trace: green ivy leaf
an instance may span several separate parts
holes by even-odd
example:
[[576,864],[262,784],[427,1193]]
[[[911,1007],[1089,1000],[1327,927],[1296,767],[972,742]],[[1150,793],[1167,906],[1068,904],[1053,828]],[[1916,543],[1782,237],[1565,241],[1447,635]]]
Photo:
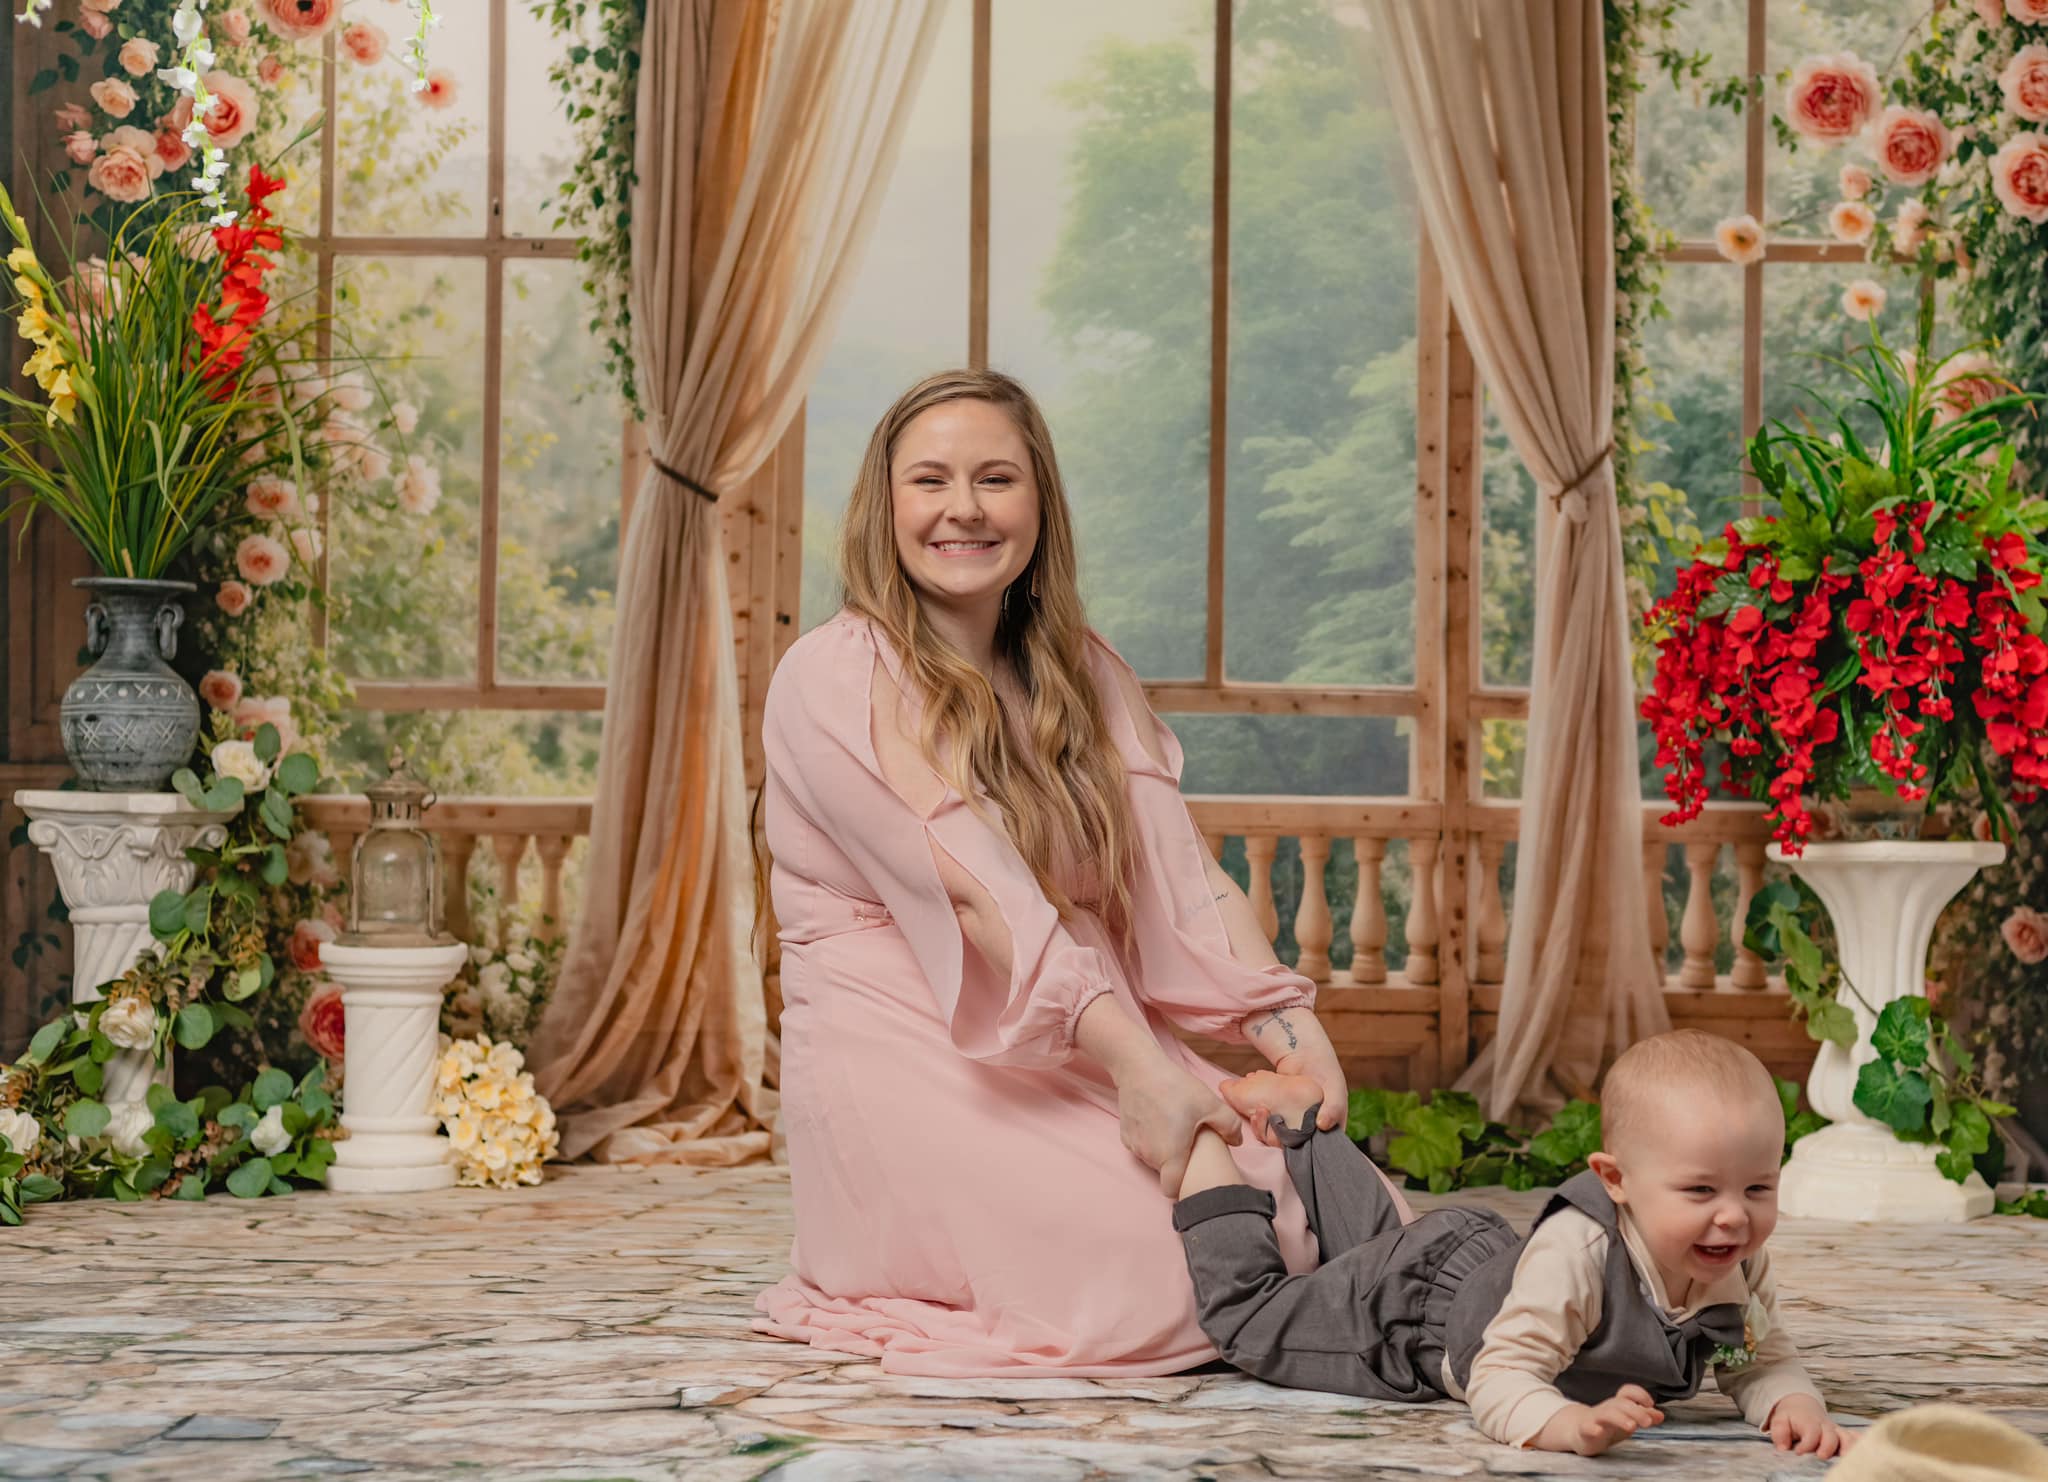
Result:
[[1944,1138],[1949,1149],[1967,1157],[1974,1157],[1987,1151],[1991,1143],[1992,1129],[1990,1120],[1976,1103],[1962,1100],[1954,1105],[1952,1120]]
[[215,1027],[212,1012],[206,1003],[190,1003],[178,1012],[175,1028],[178,1045],[189,1050],[202,1049],[213,1037]]
[[244,1199],[260,1197],[268,1191],[272,1174],[271,1165],[267,1158],[259,1156],[237,1166],[228,1176],[226,1182],[230,1193]]
[[1808,983],[1819,986],[1825,970],[1824,959],[1818,946],[1806,932],[1803,926],[1789,913],[1785,913],[1777,919],[1778,931],[1788,964],[1797,970]]
[[318,767],[311,755],[304,752],[295,752],[285,757],[278,767],[273,782],[289,794],[296,795],[310,793],[316,789],[320,780]]
[[110,1122],[110,1110],[105,1104],[93,1099],[84,1099],[74,1103],[67,1109],[64,1126],[66,1134],[83,1138],[99,1136]]
[[1859,1073],[1852,1101],[1857,1110],[1903,1134],[1924,1132],[1931,1100],[1931,1092],[1926,1078],[1917,1070],[1898,1071],[1889,1060],[1879,1059],[1864,1064]]
[[1937,1152],[1935,1160],[1937,1168],[1946,1177],[1956,1183],[1963,1183],[1974,1170],[1974,1163],[1971,1156],[1951,1149],[1945,1149]]
[[1924,998],[1914,995],[1896,999],[1884,1006],[1872,1034],[1872,1044],[1879,1055],[1909,1067],[1917,1067],[1926,1064],[1929,1045],[1929,1005]]
[[1446,1117],[1461,1136],[1476,1139],[1484,1132],[1487,1120],[1476,1097],[1468,1093],[1441,1090],[1433,1093],[1429,1103],[1429,1110],[1439,1116]]
[[1559,1109],[1549,1128],[1530,1140],[1529,1149],[1530,1155],[1560,1168],[1568,1168],[1582,1161],[1600,1148],[1601,1130],[1599,1106],[1576,1100]]
[[1827,1000],[1812,1007],[1808,1012],[1807,1029],[1810,1037],[1817,1041],[1834,1043],[1846,1049],[1854,1047],[1858,1036],[1853,1012],[1845,1005],[1833,1000]]
[[284,1102],[292,1095],[293,1084],[291,1077],[281,1069],[270,1067],[261,1072],[254,1083],[251,1099],[257,1112],[266,1112],[273,1106]]
[[1431,1119],[1392,1139],[1388,1149],[1388,1160],[1399,1170],[1418,1180],[1428,1181],[1457,1167],[1463,1157],[1462,1139],[1448,1119]]
[[1778,1094],[1782,1113],[1788,1125],[1797,1114],[1801,1090],[1797,1082],[1785,1078],[1773,1076],[1773,1081]]
[[1818,1112],[1811,1110],[1805,1110],[1797,1113],[1788,1121],[1785,1146],[1788,1157],[1791,1148],[1802,1138],[1829,1125],[1829,1120]]
[[1350,1092],[1346,1132],[1353,1141],[1366,1141],[1380,1132],[1387,1123],[1386,1093],[1376,1088],[1355,1088]]

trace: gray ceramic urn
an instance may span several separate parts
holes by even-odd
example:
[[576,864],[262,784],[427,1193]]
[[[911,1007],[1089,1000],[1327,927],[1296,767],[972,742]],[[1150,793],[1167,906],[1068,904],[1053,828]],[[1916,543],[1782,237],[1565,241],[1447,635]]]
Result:
[[197,695],[170,666],[184,614],[181,599],[197,590],[193,583],[94,576],[73,583],[93,594],[87,610],[87,648],[98,660],[68,686],[60,706],[60,729],[66,756],[84,788],[97,791],[151,792],[164,790],[173,771],[189,762],[200,731],[201,714]]

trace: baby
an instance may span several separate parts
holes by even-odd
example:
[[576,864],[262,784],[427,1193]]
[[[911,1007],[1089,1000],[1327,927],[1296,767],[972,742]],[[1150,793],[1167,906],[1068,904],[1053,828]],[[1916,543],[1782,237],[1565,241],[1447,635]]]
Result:
[[1693,1029],[1637,1043],[1611,1067],[1603,1092],[1603,1150],[1551,1196],[1526,1239],[1488,1210],[1443,1206],[1403,1223],[1389,1186],[1342,1130],[1315,1132],[1316,1083],[1263,1070],[1221,1088],[1262,1140],[1280,1145],[1321,1247],[1320,1268],[1288,1276],[1272,1229],[1272,1196],[1243,1183],[1223,1139],[1206,1130],[1196,1145],[1175,1210],[1205,1332],[1231,1364],[1272,1382],[1402,1401],[1465,1400],[1482,1435],[1506,1444],[1594,1456],[1662,1418],[1661,1404],[1694,1395],[1709,1364],[1722,1391],[1782,1449],[1828,1457],[1847,1447],[1779,1319],[1766,1243],[1774,1227],[1784,1117],[1771,1076],[1747,1049]]

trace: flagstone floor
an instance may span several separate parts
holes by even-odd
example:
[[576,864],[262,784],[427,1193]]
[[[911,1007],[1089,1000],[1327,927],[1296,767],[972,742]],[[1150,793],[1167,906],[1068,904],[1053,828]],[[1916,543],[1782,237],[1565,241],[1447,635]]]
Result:
[[[0,1478],[271,1479],[344,1475],[386,1478],[688,1478],[695,1482],[945,1479],[1536,1477],[1799,1480],[1825,1468],[1778,1455],[1712,1394],[1674,1409],[1665,1426],[1599,1461],[1517,1454],[1478,1439],[1458,1406],[1401,1407],[1278,1389],[1223,1372],[1134,1381],[934,1381],[885,1377],[875,1366],[753,1336],[747,1324],[755,1292],[783,1270],[791,1225],[787,1180],[779,1169],[623,1171],[559,1170],[537,1191],[459,1191],[383,1201],[316,1193],[251,1203],[41,1206],[22,1229],[0,1231]],[[1867,1417],[1925,1398],[1963,1398],[2048,1435],[2048,1222],[1999,1218],[1956,1229],[1785,1223],[1772,1245],[1809,1363],[1840,1412]],[[1526,1222],[1538,1196],[1500,1196],[1485,1201]]]

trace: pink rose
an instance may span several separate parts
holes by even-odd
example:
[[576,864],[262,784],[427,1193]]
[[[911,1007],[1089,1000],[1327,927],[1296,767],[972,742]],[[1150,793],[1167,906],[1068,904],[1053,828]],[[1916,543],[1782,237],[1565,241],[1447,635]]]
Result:
[[192,151],[184,141],[181,134],[165,127],[156,134],[154,142],[155,154],[165,170],[176,171],[183,168],[192,159]]
[[2037,132],[2027,131],[2013,135],[1991,160],[1991,176],[1995,194],[2006,211],[2035,224],[2048,223],[2048,138]]
[[284,69],[278,57],[273,54],[267,54],[258,64],[257,73],[259,80],[268,86],[276,86],[284,74]]
[[241,142],[255,124],[259,111],[255,93],[244,80],[225,71],[216,69],[204,75],[202,82],[215,99],[204,120],[211,144],[225,150]]
[[1934,373],[1938,378],[1934,388],[1936,425],[1951,422],[2005,393],[2006,388],[1996,376],[1996,368],[1988,356],[1978,351],[1964,351],[1953,356]]
[[81,106],[75,103],[67,103],[53,110],[53,118],[58,129],[69,132],[86,128],[91,123],[91,115]]
[[104,78],[91,85],[88,91],[103,112],[116,119],[127,117],[133,111],[138,97],[130,85],[118,78]]
[[1795,67],[1785,101],[1784,116],[1788,125],[1800,136],[1826,146],[1838,145],[1859,133],[1879,106],[1882,95],[1875,69],[1851,52],[1803,59]]
[[266,474],[251,481],[245,492],[245,504],[250,513],[262,519],[282,519],[298,513],[300,509],[296,484],[288,479]]
[[440,473],[420,455],[414,454],[407,457],[404,470],[397,477],[395,490],[399,504],[406,513],[416,516],[426,516],[435,509],[441,496]]
[[251,22],[247,15],[239,11],[230,12],[222,18],[221,25],[225,39],[230,45],[239,46],[247,44],[251,34]]
[[2025,121],[2037,123],[2048,122],[2048,46],[2032,43],[2019,49],[1999,76],[1999,82],[2009,110]]
[[157,67],[159,52],[156,42],[140,37],[133,37],[125,42],[117,54],[117,62],[131,77],[140,78],[147,75]]
[[2048,0],[2006,0],[2006,11],[2012,19],[2028,24],[2048,24]]
[[304,41],[321,35],[335,24],[341,8],[340,0],[257,0],[257,12],[268,28],[282,39],[292,42]]
[[1859,165],[1845,164],[1840,170],[1838,178],[1841,196],[1848,201],[1860,201],[1868,192],[1873,182],[1869,172]]
[[264,724],[270,724],[278,731],[281,748],[289,749],[297,739],[296,728],[292,718],[289,698],[280,696],[266,697],[245,695],[232,712],[232,720],[241,739],[252,740]]
[[198,693],[211,709],[230,713],[242,696],[242,683],[236,675],[227,671],[216,670],[208,672],[198,685]]
[[426,86],[415,94],[424,105],[438,109],[446,109],[453,106],[458,92],[456,77],[445,69],[431,69],[426,73]]
[[2001,27],[2006,19],[2003,0],[1973,0],[1973,7],[1981,24],[1987,28],[1995,29]]
[[321,983],[309,996],[299,1018],[299,1030],[307,1045],[325,1059],[332,1061],[345,1056],[345,1032],[346,1020],[342,989],[330,981]]
[[109,12],[119,9],[124,0],[80,0],[80,8],[82,12]]
[[1836,204],[1831,210],[1828,219],[1831,232],[1840,241],[1859,244],[1868,241],[1875,227],[1875,214],[1868,205],[1859,200],[1846,200]]
[[152,162],[131,150],[123,149],[103,154],[92,161],[87,177],[90,186],[111,200],[128,203],[146,200],[151,194]]
[[81,10],[78,23],[83,31],[95,40],[107,37],[112,32],[112,25],[105,15],[93,10]]
[[242,578],[256,586],[269,586],[285,578],[289,570],[289,557],[283,545],[267,535],[253,534],[244,538],[237,548],[236,561],[238,571]]
[[156,152],[156,137],[147,130],[124,124],[112,130],[101,141],[101,147],[109,152],[125,149],[142,157],[149,166],[152,178],[162,175],[163,166]]
[[289,947],[289,955],[293,966],[303,972],[318,972],[322,965],[320,951],[322,944],[334,940],[337,933],[325,921],[316,919],[302,920],[295,925]]
[[98,151],[98,142],[89,131],[81,129],[68,134],[64,140],[64,147],[67,158],[75,165],[88,165]]
[[2001,926],[2001,934],[2011,952],[2022,963],[2033,966],[2048,959],[2048,918],[2031,907],[2022,906],[2015,909]]
[[372,23],[359,21],[344,28],[340,36],[341,43],[355,62],[366,66],[375,64],[384,56],[388,39],[385,33]]
[[319,560],[323,547],[321,536],[316,527],[303,526],[292,528],[289,536],[292,547],[300,562],[309,568],[314,567]]
[[1892,229],[1895,249],[1907,253],[1915,253],[1927,238],[1927,226],[1931,217],[1926,207],[1916,198],[1909,198],[1901,204]]
[[194,101],[192,95],[184,94],[179,97],[170,111],[160,117],[158,121],[160,128],[170,129],[181,133],[191,124],[194,108]]
[[253,595],[250,588],[241,581],[229,580],[222,582],[216,594],[216,602],[221,611],[231,617],[239,616],[249,607]]
[[1852,281],[1845,290],[1841,301],[1844,312],[1852,319],[1868,321],[1882,312],[1888,296],[1886,290],[1872,279],[1865,278]]
[[1949,134],[1939,118],[1931,112],[1894,105],[1886,108],[1871,128],[1870,148],[1886,178],[1897,185],[1918,186],[1934,178],[1949,152]]

